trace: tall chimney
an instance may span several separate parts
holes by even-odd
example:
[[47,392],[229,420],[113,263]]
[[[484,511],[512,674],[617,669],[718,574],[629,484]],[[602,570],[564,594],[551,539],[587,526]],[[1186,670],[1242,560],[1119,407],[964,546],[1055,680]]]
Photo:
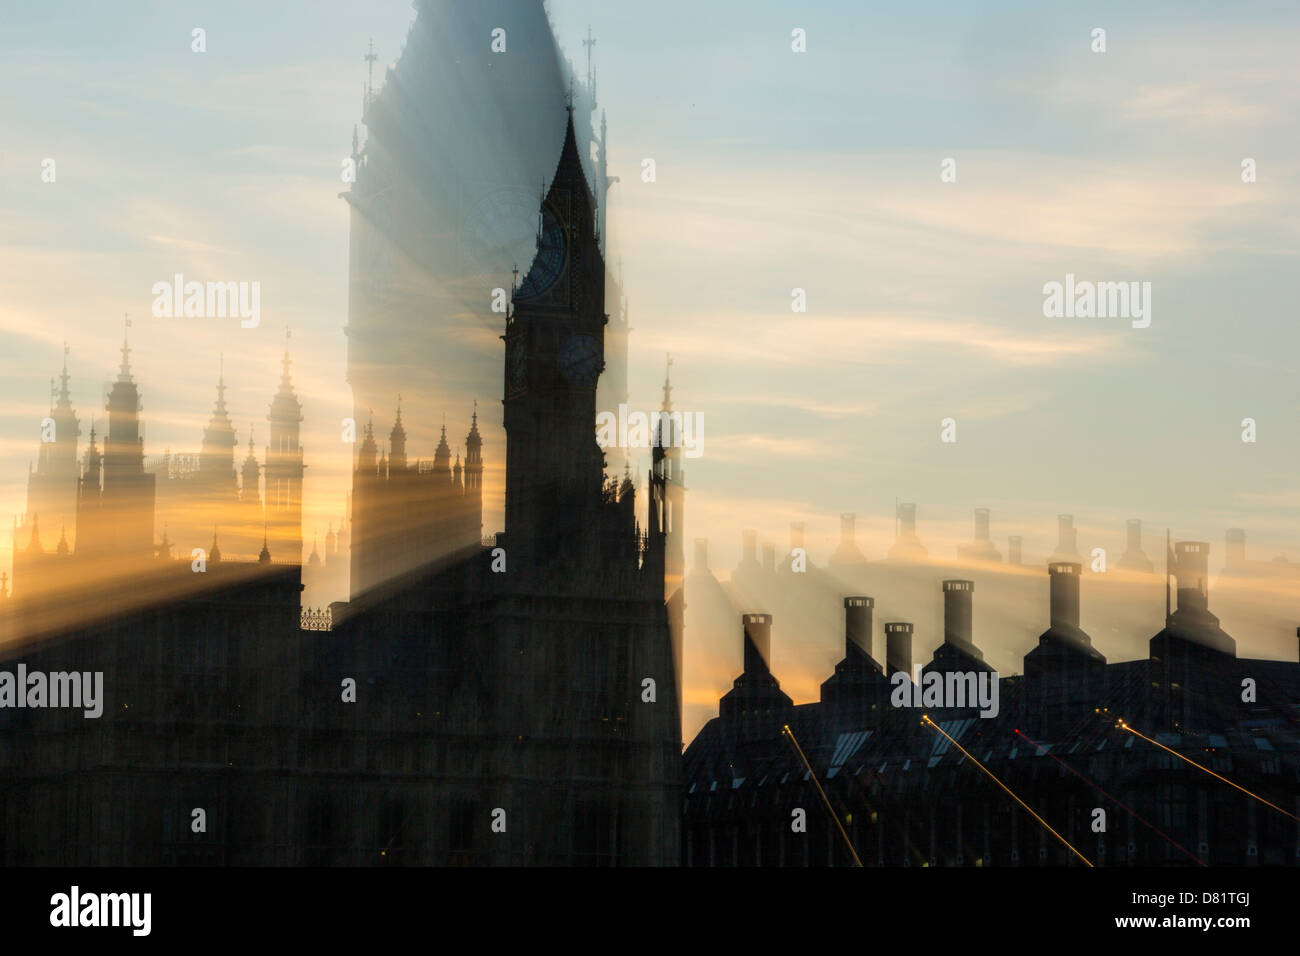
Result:
[[743,560],[747,563],[752,562],[756,563],[757,532],[754,530],[743,530]]
[[1244,529],[1235,528],[1227,530],[1225,535],[1226,553],[1226,561],[1229,567],[1245,563],[1245,543],[1246,535]]
[[708,571],[708,543],[707,538],[694,538],[695,558],[695,569],[698,571]]
[[1141,533],[1142,524],[1141,519],[1127,519],[1127,546],[1126,550],[1130,552],[1142,552]]
[[845,618],[845,657],[850,658],[859,652],[870,657],[872,649],[872,624],[874,599],[866,596],[852,596],[844,598]]
[[749,673],[769,672],[772,615],[766,614],[742,614],[742,623],[744,634],[744,672]]
[[911,536],[915,535],[916,504],[912,503],[900,503],[897,507],[897,514],[900,524],[899,536]]
[[1058,553],[1065,554],[1077,554],[1077,538],[1076,531],[1073,525],[1073,516],[1068,514],[1058,515]]
[[775,573],[775,547],[774,543],[768,542],[763,543],[763,570],[769,573]]
[[913,627],[912,623],[891,622],[884,625],[886,640],[886,669],[889,676],[901,671],[907,674],[910,680],[912,675],[912,645]]
[[975,532],[974,536],[976,541],[989,541],[989,525],[990,511],[986,508],[977,508],[974,513],[975,519]]
[[801,549],[805,547],[804,524],[801,522],[790,522],[790,545],[792,553],[796,548]]
[[1080,584],[1081,564],[1071,562],[1053,562],[1048,564],[1050,587],[1050,620],[1052,628],[1079,628]]
[[1022,537],[1017,535],[1008,536],[1008,563],[1014,565],[1018,565],[1022,563]]
[[841,545],[852,546],[855,542],[855,527],[856,515],[853,513],[842,513],[840,516],[841,530]]
[[945,642],[951,644],[972,645],[972,613],[973,581],[952,579],[941,582],[944,595],[944,618]]
[[1208,611],[1208,561],[1209,545],[1205,542],[1182,541],[1174,544],[1176,567],[1177,593],[1177,605],[1179,610]]

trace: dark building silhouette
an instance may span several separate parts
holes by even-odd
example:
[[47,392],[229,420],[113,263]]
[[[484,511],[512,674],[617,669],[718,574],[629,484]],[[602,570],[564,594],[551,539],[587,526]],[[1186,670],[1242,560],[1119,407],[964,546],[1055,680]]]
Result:
[[[558,47],[543,4],[537,0],[484,0],[470,5],[450,0],[426,0],[417,5],[417,14],[396,63],[366,89],[362,119],[365,135],[354,132],[352,154],[357,176],[343,196],[350,208],[348,370],[358,434],[376,409],[388,408],[400,392],[411,449],[434,447],[444,412],[454,420],[500,387],[500,327],[511,289],[535,259],[539,241],[555,238],[540,227],[539,206],[551,184],[566,134],[552,119],[556,107],[572,96],[575,146],[589,189],[595,239],[603,281],[575,286],[602,298],[594,305],[610,318],[603,328],[605,370],[596,385],[596,409],[615,412],[627,399],[628,305],[620,273],[607,268],[605,219],[615,178],[608,173],[608,126],[602,113],[596,124],[596,77],[590,60],[585,75],[566,61]],[[504,461],[504,434],[484,416],[481,453],[490,460]],[[375,538],[359,489],[354,489],[354,538],[359,543]],[[606,451],[611,472],[618,475],[627,463],[621,448]],[[492,36],[496,29],[504,30],[505,53],[492,51]],[[492,513],[502,491],[498,481],[485,505]],[[438,558],[436,551],[415,552],[414,564]],[[353,581],[354,594],[373,582]],[[548,264],[559,248],[551,244]]]
[[936,670],[943,673],[955,671],[977,671],[992,672],[992,667],[985,662],[983,653],[973,642],[973,603],[974,581],[952,579],[942,581],[942,591],[944,598],[944,641],[934,653],[933,659],[922,671]]
[[[288,361],[271,409],[265,480],[268,527],[257,561],[229,560],[215,539],[203,571],[153,544],[136,391],[125,360],[110,406],[110,436],[102,465],[93,441],[81,483],[83,505],[115,509],[111,535],[79,531],[78,567],[115,566],[145,548],[127,592],[74,576],[64,594],[75,613],[50,619],[41,601],[6,600],[2,623],[22,641],[5,647],[5,666],[45,672],[103,670],[103,715],[95,720],[70,710],[1,708],[0,861],[11,864],[674,864],[679,856],[681,737],[676,673],[665,591],[673,461],[658,447],[648,477],[647,525],[638,526],[633,483],[610,478],[593,433],[606,320],[594,201],[584,176],[571,117],[543,208],[544,238],[505,325],[506,528],[486,547],[479,536],[476,498],[482,461],[471,439],[466,464],[445,474],[446,446],[435,452],[436,474],[424,474],[407,459],[400,418],[374,482],[396,501],[419,502],[394,482],[460,494],[463,522],[422,527],[419,511],[407,508],[407,522],[440,557],[388,575],[361,568],[371,586],[321,612],[301,611],[300,507],[304,457],[297,435],[303,412],[291,386]],[[353,527],[374,521],[367,473],[352,512]],[[194,809],[204,810],[206,829],[191,826]],[[275,554],[276,531],[288,553]]]
[[[1300,829],[1292,820],[1124,729],[1120,722],[1289,810],[1293,808],[1300,765],[1300,737],[1291,713],[1300,690],[1300,663],[1240,659],[1208,608],[1203,543],[1181,541],[1176,548],[1178,602],[1167,627],[1151,639],[1149,658],[1108,665],[1079,626],[1080,565],[1072,561],[1050,566],[1051,625],[1025,657],[1023,676],[1001,677],[997,716],[981,717],[978,707],[926,709],[892,707],[885,677],[911,668],[911,625],[886,623],[886,673],[874,668],[861,639],[872,602],[862,597],[846,598],[845,655],[814,704],[772,707],[745,721],[732,706],[706,725],[687,749],[682,846],[686,865],[853,865],[853,858],[830,812],[836,815],[864,866],[1054,866],[1083,864],[971,762],[976,759],[1097,866],[1294,865]],[[945,641],[925,670],[940,668],[958,647],[972,669],[982,664],[969,640],[973,593],[962,580],[944,586]],[[792,828],[792,813],[806,814],[806,832]],[[1096,809],[1105,810],[1105,831],[1095,830]],[[813,780],[789,736],[812,766]],[[1242,694],[1248,677],[1257,693]]]

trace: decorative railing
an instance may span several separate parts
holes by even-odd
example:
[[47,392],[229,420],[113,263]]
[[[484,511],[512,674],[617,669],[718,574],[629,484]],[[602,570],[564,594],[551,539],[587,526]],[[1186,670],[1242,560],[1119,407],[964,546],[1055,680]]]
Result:
[[300,629],[310,631],[330,631],[332,627],[332,613],[331,608],[315,609],[303,607],[300,613]]

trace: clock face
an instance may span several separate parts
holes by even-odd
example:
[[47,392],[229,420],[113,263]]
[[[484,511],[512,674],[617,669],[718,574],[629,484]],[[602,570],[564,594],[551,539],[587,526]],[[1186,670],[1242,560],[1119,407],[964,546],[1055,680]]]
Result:
[[516,300],[540,295],[552,286],[561,274],[565,263],[566,245],[564,230],[548,205],[543,205],[541,232],[536,243],[536,255],[528,273],[515,295]]
[[523,389],[526,384],[526,351],[523,336],[511,340],[507,347],[507,376],[509,388],[513,391]]
[[600,344],[594,337],[579,332],[568,337],[561,347],[558,356],[558,366],[566,381],[573,385],[586,388],[595,385],[604,366]]
[[494,187],[468,210],[466,217],[466,251],[487,274],[504,274],[514,265],[526,265],[535,254],[539,199],[536,191],[514,186]]

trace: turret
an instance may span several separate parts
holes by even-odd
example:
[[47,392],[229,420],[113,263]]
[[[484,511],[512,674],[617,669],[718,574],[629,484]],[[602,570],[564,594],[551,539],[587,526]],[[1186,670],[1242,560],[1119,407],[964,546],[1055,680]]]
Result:
[[270,442],[266,450],[264,477],[266,486],[265,509],[268,526],[276,530],[277,552],[288,562],[301,563],[302,541],[301,515],[302,511],[303,450],[299,441],[301,423],[303,419],[302,407],[293,390],[290,374],[291,362],[288,349],[288,333],[286,329],[286,344],[282,362],[282,375],[279,388],[271,403],[267,418],[270,428]]
[[396,412],[394,424],[390,432],[389,441],[389,465],[390,471],[404,471],[407,467],[406,442],[407,438],[401,417],[401,408],[399,403]]
[[250,425],[247,453],[241,468],[241,478],[240,501],[246,505],[253,504],[260,507],[261,503],[260,490],[260,466],[255,456],[254,449],[254,438],[252,426]]
[[204,431],[199,463],[199,476],[206,490],[235,494],[234,450],[236,443],[235,431],[227,410],[225,401],[224,364],[222,360],[217,387],[217,395],[213,411],[208,424]]

